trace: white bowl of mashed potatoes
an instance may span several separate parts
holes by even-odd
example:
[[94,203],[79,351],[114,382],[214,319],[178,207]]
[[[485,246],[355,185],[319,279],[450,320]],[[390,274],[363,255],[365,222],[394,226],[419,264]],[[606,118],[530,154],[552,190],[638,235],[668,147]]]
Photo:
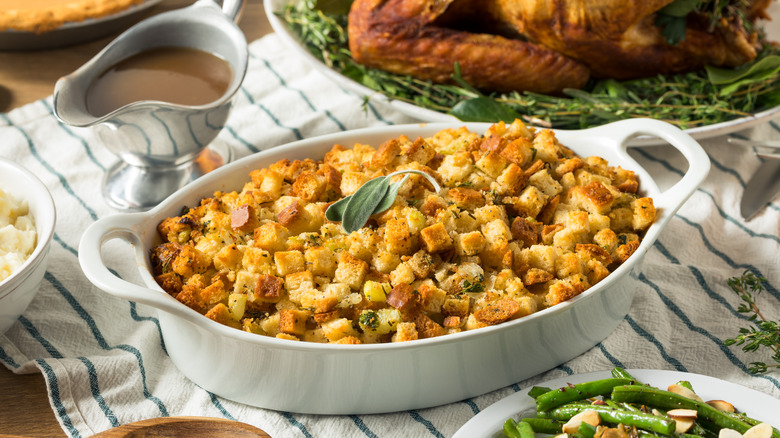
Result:
[[5,333],[27,308],[37,292],[47,267],[48,253],[56,219],[54,202],[46,186],[32,173],[18,164],[0,157],[0,334]]
[[[657,215],[630,256],[597,284],[571,298],[557,295],[556,280],[545,279],[529,256],[544,247],[512,239],[506,252],[491,251],[504,245],[492,228],[504,219],[484,219],[485,244],[477,259],[467,253],[466,235],[480,237],[456,227],[470,225],[467,200],[486,184],[491,170],[485,158],[498,147],[512,164],[503,163],[495,190],[503,196],[500,210],[539,207],[526,192],[539,194],[553,185],[545,176],[554,171],[565,182],[576,175],[563,164],[547,167],[560,154],[570,153],[551,140],[551,132],[540,132],[522,167],[510,152],[524,147],[525,129],[483,124],[437,124],[401,125],[342,132],[276,147],[231,163],[193,182],[148,212],[112,215],[99,220],[86,229],[79,246],[79,261],[89,281],[111,295],[156,307],[167,353],[187,378],[212,393],[253,406],[291,412],[318,414],[365,414],[423,408],[462,400],[518,382],[563,363],[591,348],[612,332],[628,313],[636,288],[631,273],[636,274],[648,247],[707,174],[710,163],[704,150],[681,130],[660,121],[635,119],[581,131],[555,131],[555,137],[574,153],[637,172],[641,196],[653,199]],[[315,190],[306,189],[318,174],[302,170],[292,183],[294,196],[281,196],[271,203],[264,197],[282,186],[272,172],[311,165],[311,160],[323,160],[335,167],[357,163],[365,172],[345,170],[341,177],[341,196],[359,189],[348,184],[377,166],[393,165],[404,156],[427,167],[449,187],[456,168],[465,168],[475,156],[479,162],[444,195],[453,205],[426,194],[422,203],[423,181],[407,190],[402,184],[390,211],[409,211],[406,207],[419,205],[426,225],[417,227],[415,214],[408,214],[408,230],[415,226],[434,266],[434,280],[403,274],[424,264],[413,264],[419,249],[398,248],[411,256],[389,267],[381,264],[382,249],[363,251],[358,239],[366,232],[384,232],[385,248],[407,241],[393,231],[404,225],[391,217],[381,225],[383,212],[346,237],[349,247],[331,246],[339,255],[332,282],[325,283],[326,257],[315,257],[353,226],[324,222],[314,194],[329,196],[325,181]],[[664,192],[627,152],[627,143],[638,134],[658,136],[676,147],[692,165],[684,177]],[[100,248],[113,238],[131,242],[143,286],[117,278],[101,259]],[[528,302],[517,277],[531,294],[555,298],[556,304],[527,315],[503,297]],[[236,275],[215,266],[209,283],[210,266],[200,264],[206,243],[215,245],[217,263],[234,263]],[[531,175],[515,200],[505,174],[519,167]],[[242,228],[252,229],[252,243],[226,244]],[[367,287],[369,277],[393,286],[387,293]],[[511,250],[511,269],[492,275],[491,264],[508,262]],[[465,304],[497,298],[469,315]],[[444,226],[456,252],[438,244],[448,239],[434,231]],[[378,332],[398,312],[402,319],[388,332]],[[440,148],[441,159],[423,154],[428,144]],[[515,311],[506,321],[490,325],[492,316]],[[487,216],[486,205],[474,208],[474,221]],[[437,289],[446,290],[439,310],[434,307]],[[181,207],[205,205],[203,216]],[[317,225],[321,239],[300,228]],[[201,275],[179,284],[191,268]],[[470,133],[497,133],[478,142]],[[166,257],[160,230],[175,257]],[[244,286],[254,284],[251,297],[241,298]],[[349,157],[348,149],[367,151],[361,158]],[[273,251],[274,265],[266,261],[264,246]],[[378,325],[363,316],[376,309]],[[197,234],[203,238],[194,247],[186,242]],[[341,290],[346,294],[332,307],[327,307]],[[287,229],[286,242],[303,249],[281,248]],[[308,298],[314,297],[313,314],[308,314]],[[562,249],[571,239],[553,239]],[[461,257],[452,275],[448,264]],[[249,269],[267,269],[254,278]],[[278,214],[265,208],[278,202]],[[372,268],[355,259],[370,258]],[[464,307],[447,307],[449,302],[462,302]],[[456,207],[462,223],[452,220]],[[315,276],[319,285],[300,277]],[[250,183],[253,189],[233,195]],[[227,195],[206,201],[218,191]],[[470,287],[476,282],[485,287],[482,291]],[[256,208],[249,205],[250,198],[259,200]],[[554,212],[564,212],[562,199]],[[520,135],[510,142],[506,135]]]

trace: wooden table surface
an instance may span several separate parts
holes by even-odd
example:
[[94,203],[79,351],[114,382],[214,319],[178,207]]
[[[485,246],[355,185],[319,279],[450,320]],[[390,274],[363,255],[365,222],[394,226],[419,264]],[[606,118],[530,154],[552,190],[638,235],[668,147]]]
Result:
[[[123,29],[117,29],[117,33],[100,39],[73,46],[47,50],[23,51],[0,51],[0,112],[6,112],[50,95],[58,78],[75,70],[96,54]],[[0,436],[15,435],[31,437],[65,437],[48,401],[47,392],[42,374],[17,375],[0,365]],[[247,0],[239,25],[250,42],[270,32],[271,28],[266,18],[261,0]],[[164,0],[143,14],[138,20],[154,14],[191,5],[195,0]]]

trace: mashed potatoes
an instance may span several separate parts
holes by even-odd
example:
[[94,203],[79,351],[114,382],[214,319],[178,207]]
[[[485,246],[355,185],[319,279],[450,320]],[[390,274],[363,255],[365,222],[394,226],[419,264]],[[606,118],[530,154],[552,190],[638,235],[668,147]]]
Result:
[[29,212],[27,203],[16,199],[9,194],[0,189],[0,282],[2,282],[21,266],[34,250],[36,245],[36,232],[33,219]]

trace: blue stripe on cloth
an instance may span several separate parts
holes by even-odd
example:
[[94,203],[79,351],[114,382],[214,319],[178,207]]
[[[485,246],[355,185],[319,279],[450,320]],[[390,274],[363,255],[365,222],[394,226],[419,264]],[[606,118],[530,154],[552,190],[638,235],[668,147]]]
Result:
[[643,273],[639,273],[639,280],[653,289],[666,306],[682,321],[689,330],[702,335],[711,340],[717,346],[730,362],[745,373],[751,376],[765,379],[771,382],[776,388],[780,389],[780,382],[776,379],[770,376],[764,375],[753,375],[748,372],[747,366],[736,357],[733,353],[721,340],[710,333],[706,330],[693,324],[687,316],[673,301],[663,294],[658,286],[645,277]]
[[345,94],[356,97],[363,100],[363,107],[369,109],[372,115],[379,121],[387,125],[394,125],[394,122],[388,120],[383,117],[371,102],[368,96],[363,96],[356,93],[340,85],[337,87]]
[[620,361],[609,353],[601,341],[597,345],[597,346],[602,353],[613,365],[615,367],[625,368],[621,361]]
[[113,427],[119,426],[120,424],[112,410],[107,405],[100,391],[99,386],[97,371],[91,361],[84,357],[77,358],[84,364],[87,369],[88,373],[90,390],[93,397],[102,411]]
[[234,138],[240,142],[248,149],[253,153],[256,153],[260,151],[259,149],[238,135],[235,130],[228,126],[225,126],[224,129],[231,134]]
[[658,350],[663,358],[678,371],[687,372],[687,370],[685,366],[675,358],[669,355],[661,343],[651,334],[642,328],[634,319],[627,315],[625,319],[635,332],[655,346]]
[[[94,155],[89,145],[86,140],[82,137],[75,134],[69,126],[63,123],[59,123],[59,125],[68,135],[77,140],[81,143],[87,155],[92,162],[99,168],[104,171],[107,169],[100,163]],[[40,100],[49,113],[53,115],[53,110],[49,104],[44,100]]]
[[472,399],[468,399],[466,400],[462,400],[461,402],[469,407],[475,415],[479,413],[480,411],[479,407],[476,404]]
[[118,349],[131,353],[136,357],[141,374],[144,397],[156,404],[162,416],[169,416],[168,412],[161,400],[154,396],[149,392],[146,380],[146,374],[141,353],[133,346],[121,344],[114,347],[109,346],[90,314],[81,306],[75,298],[51,273],[47,272],[44,276],[66,300],[87,325],[91,331],[95,339],[100,347],[105,350]]
[[5,350],[0,346],[0,361],[4,362],[7,365],[15,369],[21,367],[19,366],[22,366],[15,362],[11,356],[7,354]]
[[272,114],[270,110],[263,105],[256,102],[252,96],[242,87],[241,90],[252,105],[257,107],[267,114],[276,125],[291,131],[298,141],[304,138],[298,129],[294,127],[290,127],[282,124],[278,118]]
[[444,438],[443,434],[439,431],[437,429],[432,423],[421,416],[417,410],[408,411],[411,417],[416,421],[423,425],[432,435],[437,437]]
[[64,427],[73,438],[80,438],[81,436],[77,429],[73,425],[61,400],[57,376],[49,365],[42,359],[37,359],[36,362],[46,376],[49,388],[49,396],[55,412]]
[[[250,57],[262,60],[261,61],[266,67],[277,79],[283,87],[289,90],[297,92],[302,99],[313,112],[317,112],[317,109],[303,91],[299,89],[290,87],[282,77],[271,65],[268,61],[251,53]],[[322,110],[327,117],[336,124],[341,131],[346,131],[344,124],[335,117],[327,110]]]
[[232,420],[236,420],[236,418],[227,411],[221,403],[215,394],[211,393],[210,391],[206,391],[208,394],[212,403],[222,414],[225,418]]
[[18,319],[27,332],[38,342],[42,345],[49,355],[53,358],[59,359],[64,357],[48,340],[44,338],[34,325],[28,319],[21,315]]
[[312,438],[312,436],[304,425],[298,421],[288,412],[280,412],[283,417],[292,425],[301,431],[306,438]]
[[370,430],[360,417],[355,415],[348,415],[355,425],[366,437],[371,438],[379,438],[376,434]]
[[156,326],[160,339],[160,345],[162,350],[167,354],[167,349],[166,349],[159,321],[156,317],[146,317],[140,316],[137,312],[137,303],[131,301],[129,302],[130,308],[130,312],[131,316],[135,321],[142,322],[147,321],[152,322]]
[[[780,244],[780,237],[770,234],[758,233],[747,227],[740,221],[734,218],[728,214],[721,208],[713,194],[701,188],[697,188],[696,192],[700,192],[708,196],[712,201],[712,203],[722,218],[732,223],[752,237],[772,240]],[[681,176],[685,174],[680,170],[675,168],[666,161],[652,156],[638,148],[638,152],[649,160],[660,164],[669,170]]]
[[[674,216],[679,218],[689,225],[697,229],[704,244],[710,252],[717,256],[734,269],[745,270],[749,270],[759,277],[765,277],[758,268],[750,264],[739,264],[734,261],[724,253],[714,248],[714,247],[709,241],[700,224],[698,224],[686,218],[679,215]],[[765,284],[765,289],[776,298],[780,299],[780,295],[777,289],[767,281]]]
[[4,120],[9,126],[14,127],[17,131],[21,133],[28,143],[28,147],[31,153],[49,172],[57,177],[65,191],[77,200],[88,213],[93,220],[97,220],[97,214],[78,196],[75,193],[64,176],[56,171],[49,163],[40,156],[36,147],[29,136],[24,129],[14,124],[6,114],[0,113],[0,119]]

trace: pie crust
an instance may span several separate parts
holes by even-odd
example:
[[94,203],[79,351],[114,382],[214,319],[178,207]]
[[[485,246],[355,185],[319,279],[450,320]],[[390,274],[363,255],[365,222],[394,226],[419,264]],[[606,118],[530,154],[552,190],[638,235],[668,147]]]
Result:
[[51,31],[69,22],[78,22],[88,19],[94,19],[118,13],[135,5],[142,3],[146,0],[26,0],[22,2],[18,0],[0,0],[0,31],[10,30],[35,33],[39,34]]

